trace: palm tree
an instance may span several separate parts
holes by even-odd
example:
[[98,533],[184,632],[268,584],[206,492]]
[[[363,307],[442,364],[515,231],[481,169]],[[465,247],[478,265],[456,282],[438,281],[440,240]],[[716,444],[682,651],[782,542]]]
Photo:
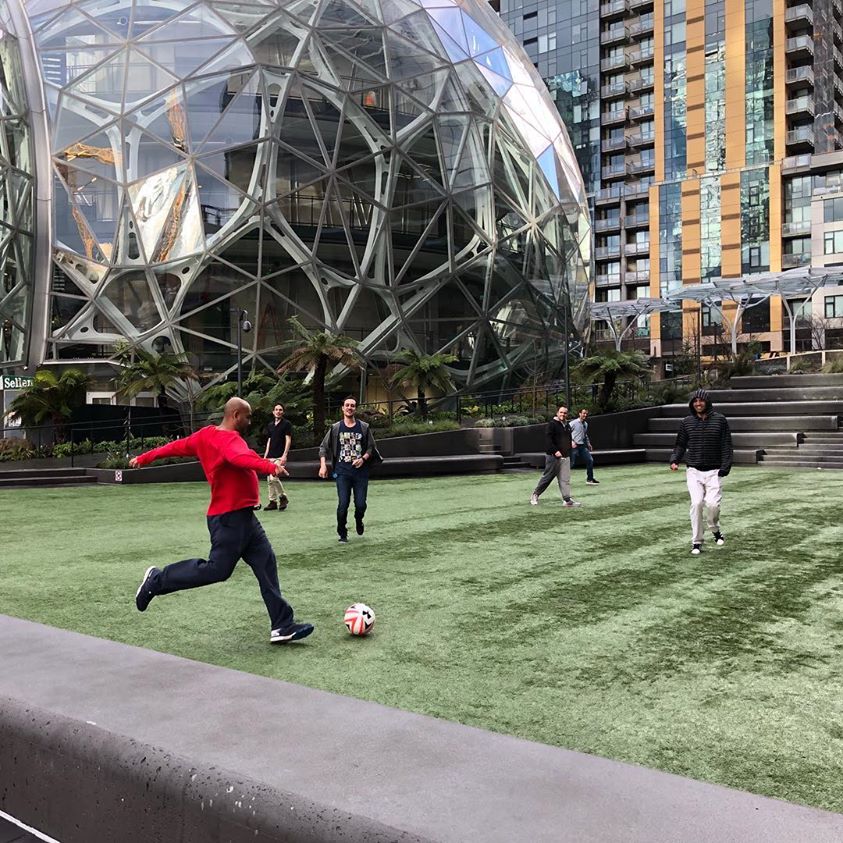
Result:
[[133,346],[125,342],[115,345],[115,360],[124,367],[114,379],[118,397],[130,400],[142,392],[153,391],[157,396],[158,408],[163,409],[167,407],[166,391],[180,380],[198,380],[197,374],[183,353],[167,352],[156,354],[147,350],[141,346]]
[[639,378],[650,374],[650,366],[645,356],[640,352],[620,352],[611,350],[584,358],[576,366],[574,371],[577,377],[596,383],[602,383],[597,399],[598,405],[603,409],[608,407],[616,382],[620,379]]
[[14,399],[7,415],[20,420],[24,427],[36,427],[48,419],[54,424],[56,442],[64,442],[65,425],[72,415],[73,409],[85,403],[85,393],[90,377],[84,372],[75,368],[67,368],[58,376],[52,369],[43,369],[36,372],[33,384]]
[[407,349],[399,354],[397,358],[399,362],[403,364],[392,376],[392,383],[405,388],[410,387],[416,387],[418,402],[417,408],[419,413],[422,417],[427,417],[427,391],[432,388],[441,392],[446,392],[454,387],[446,366],[458,359],[455,355],[447,353],[423,354],[411,349]]
[[306,371],[312,376],[313,392],[313,428],[315,436],[320,436],[325,429],[325,385],[329,364],[342,365],[351,369],[359,369],[360,361],[357,355],[358,342],[346,336],[332,333],[326,330],[317,331],[309,329],[300,323],[295,316],[288,320],[295,336],[285,344],[292,350],[278,367],[279,374]]

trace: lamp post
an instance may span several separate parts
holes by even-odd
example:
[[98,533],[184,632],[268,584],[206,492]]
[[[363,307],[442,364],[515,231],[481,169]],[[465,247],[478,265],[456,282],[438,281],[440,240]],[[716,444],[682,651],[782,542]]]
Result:
[[248,314],[247,310],[237,307],[230,308],[232,313],[237,313],[237,393],[240,397],[242,393],[242,333],[249,333],[252,329],[252,324],[248,319]]

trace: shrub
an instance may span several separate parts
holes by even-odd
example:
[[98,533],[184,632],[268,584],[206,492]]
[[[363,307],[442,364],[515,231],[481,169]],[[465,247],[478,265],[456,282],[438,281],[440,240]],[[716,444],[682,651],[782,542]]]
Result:
[[491,428],[495,426],[494,419],[490,418],[479,418],[474,423],[474,428]]
[[843,373],[843,357],[838,357],[832,360],[828,360],[821,370],[824,373],[832,374],[837,373]]
[[806,358],[794,360],[791,365],[788,374],[812,373],[816,373],[820,371],[820,363],[816,359]]
[[5,438],[0,440],[0,462],[5,462],[21,460],[32,458],[35,454],[35,450],[27,440],[18,438]]

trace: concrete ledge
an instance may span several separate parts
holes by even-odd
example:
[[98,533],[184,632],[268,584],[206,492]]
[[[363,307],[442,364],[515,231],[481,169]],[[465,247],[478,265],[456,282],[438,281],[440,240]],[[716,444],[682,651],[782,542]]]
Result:
[[[487,453],[485,454],[470,454],[410,457],[406,456],[385,458],[383,463],[371,466],[371,478],[414,477],[470,473],[497,472],[503,468],[503,457],[499,454]],[[298,460],[287,464],[291,479],[318,479],[319,460]]]
[[205,475],[198,460],[176,464],[147,466],[141,469],[111,469],[89,468],[85,470],[87,474],[96,478],[98,483],[113,484],[126,484],[205,481]]
[[[749,432],[732,433],[732,441],[734,449],[762,448],[773,445],[791,446],[796,448],[803,439],[805,434],[794,432],[757,431]],[[633,439],[636,446],[649,448],[654,447],[672,448],[675,443],[676,435],[670,432],[658,433],[636,434]]]
[[[768,416],[755,417],[751,416],[736,416],[728,419],[731,432],[788,431],[804,432],[811,431],[835,431],[839,429],[838,415],[782,416]],[[650,420],[650,432],[654,433],[663,432],[677,432],[681,424],[682,418],[677,416],[673,417],[655,418]]]
[[[65,843],[201,843],[250,840],[294,843],[431,840],[446,843],[529,841],[533,843],[674,843],[813,841],[822,843],[843,840],[843,816],[335,695],[94,638],[0,615],[0,649],[5,657],[0,679],[0,808]],[[286,658],[307,658],[306,647],[331,646],[329,633],[321,629],[294,653],[278,648],[279,672]]]
[[[843,413],[843,399],[793,401],[765,402],[740,401],[728,398],[722,401],[714,402],[714,409],[723,414],[730,420],[734,416],[781,416],[829,414],[839,415]],[[661,416],[682,417],[689,415],[688,403],[680,404],[664,405],[661,409]]]
[[203,843],[213,840],[241,843],[256,841],[324,841],[328,840],[419,841],[423,838],[384,827],[374,821],[310,801],[299,794],[291,794],[213,766],[203,766],[137,740],[12,699],[0,699],[0,779],[3,809],[65,843],[112,841],[145,843],[152,840]]
[[762,376],[753,375],[732,377],[729,382],[731,388],[740,389],[800,388],[822,386],[843,386],[843,374],[804,373],[802,374],[778,374]]
[[[759,461],[759,457],[764,454],[764,449],[760,448],[754,449],[733,449],[733,465],[746,464],[750,464],[754,465]],[[672,443],[670,447],[664,447],[658,448],[648,447],[646,450],[646,462],[661,462],[668,466],[673,448]],[[799,453],[794,446],[793,453]]]

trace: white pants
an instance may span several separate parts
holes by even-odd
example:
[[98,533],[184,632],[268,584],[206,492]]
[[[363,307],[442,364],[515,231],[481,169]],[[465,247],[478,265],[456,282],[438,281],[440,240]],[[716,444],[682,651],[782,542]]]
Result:
[[686,480],[691,500],[690,511],[690,517],[692,528],[692,543],[703,543],[703,509],[705,504],[707,512],[707,521],[709,529],[713,532],[718,532],[720,528],[719,522],[720,506],[722,493],[721,486],[722,479],[718,475],[718,470],[702,471],[689,467],[686,471]]

